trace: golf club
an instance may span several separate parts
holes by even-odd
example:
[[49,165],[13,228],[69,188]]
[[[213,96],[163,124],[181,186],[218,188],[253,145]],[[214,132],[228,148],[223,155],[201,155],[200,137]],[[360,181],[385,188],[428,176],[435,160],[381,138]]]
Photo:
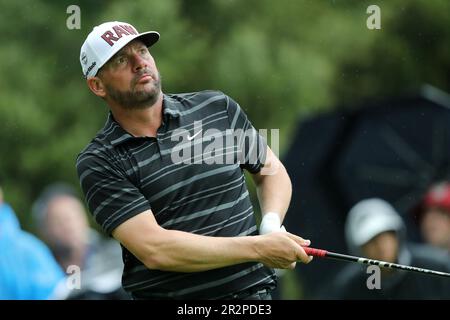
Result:
[[365,258],[331,252],[326,250],[307,247],[303,247],[307,255],[323,258],[328,258],[347,261],[356,262],[362,264],[375,265],[386,268],[395,269],[418,272],[419,273],[432,275],[446,277],[450,277],[450,273],[443,272],[420,268],[411,266],[403,265]]

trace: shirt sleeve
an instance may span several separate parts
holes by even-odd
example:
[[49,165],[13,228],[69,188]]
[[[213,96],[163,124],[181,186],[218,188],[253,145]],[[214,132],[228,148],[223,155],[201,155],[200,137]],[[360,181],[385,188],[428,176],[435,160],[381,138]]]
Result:
[[225,95],[226,99],[228,116],[230,124],[230,129],[233,130],[233,134],[237,137],[238,145],[238,160],[242,168],[254,174],[259,172],[264,165],[266,159],[267,147],[266,141],[253,126],[247,116],[238,103],[228,96]]
[[150,204],[140,191],[126,176],[122,169],[114,167],[111,162],[99,155],[89,153],[82,155],[78,158],[77,164],[77,168],[80,184],[84,194],[89,209],[95,220],[108,235],[111,235],[114,229],[130,218],[151,208]]

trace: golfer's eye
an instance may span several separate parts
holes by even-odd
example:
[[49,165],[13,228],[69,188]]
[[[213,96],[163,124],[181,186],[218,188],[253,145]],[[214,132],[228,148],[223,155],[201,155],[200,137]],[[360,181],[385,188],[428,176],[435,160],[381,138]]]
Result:
[[142,57],[143,56],[147,56],[149,53],[148,49],[145,47],[144,47],[139,50],[139,51]]
[[127,61],[126,57],[124,56],[120,56],[115,59],[115,64],[116,66],[120,66],[126,63]]

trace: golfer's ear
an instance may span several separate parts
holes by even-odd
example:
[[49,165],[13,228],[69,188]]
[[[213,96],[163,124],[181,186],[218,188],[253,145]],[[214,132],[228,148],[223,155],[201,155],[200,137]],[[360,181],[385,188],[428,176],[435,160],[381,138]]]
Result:
[[94,94],[100,97],[104,98],[106,95],[106,93],[104,85],[102,81],[99,77],[91,77],[86,80],[86,81],[89,88]]

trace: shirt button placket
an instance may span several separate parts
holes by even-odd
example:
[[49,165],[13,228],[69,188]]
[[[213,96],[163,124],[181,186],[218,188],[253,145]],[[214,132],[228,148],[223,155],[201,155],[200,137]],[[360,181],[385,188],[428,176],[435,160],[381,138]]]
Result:
[[158,133],[156,139],[158,146],[160,154],[161,159],[162,157],[162,153],[164,149],[164,142],[161,137],[161,135],[162,134]]

